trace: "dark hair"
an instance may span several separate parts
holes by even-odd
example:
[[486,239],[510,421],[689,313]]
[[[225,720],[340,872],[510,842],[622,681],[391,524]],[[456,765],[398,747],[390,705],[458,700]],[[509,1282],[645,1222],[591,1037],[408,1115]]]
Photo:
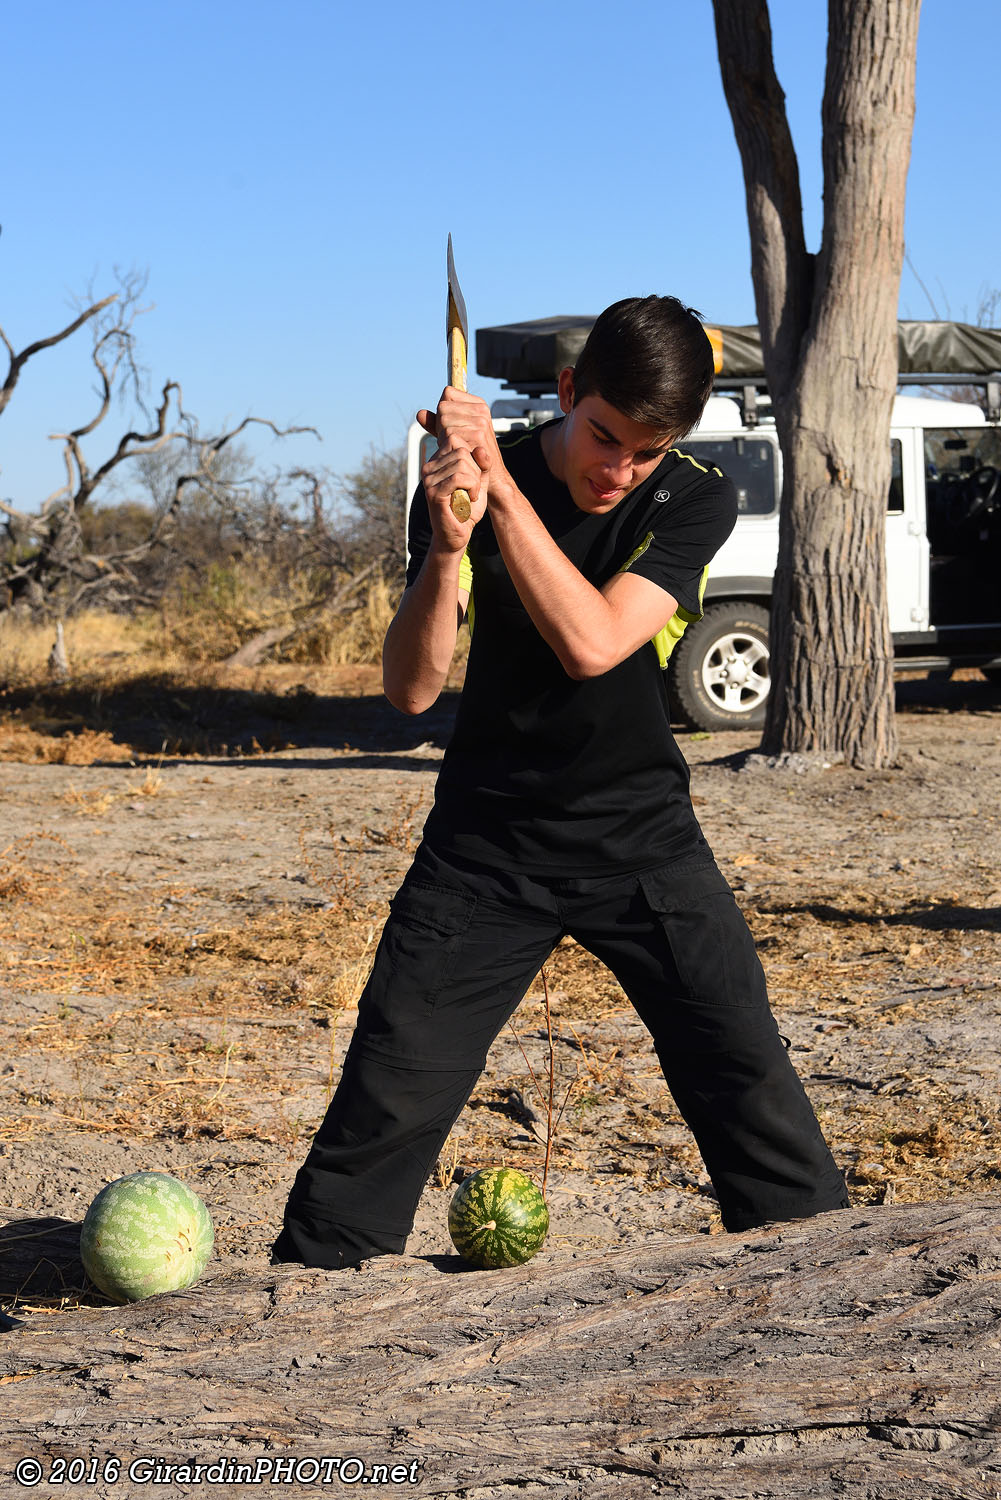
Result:
[[698,314],[673,297],[652,295],[622,299],[605,310],[594,323],[574,369],[574,400],[596,393],[626,417],[660,430],[676,441],[697,424],[712,389],[714,374],[713,350]]

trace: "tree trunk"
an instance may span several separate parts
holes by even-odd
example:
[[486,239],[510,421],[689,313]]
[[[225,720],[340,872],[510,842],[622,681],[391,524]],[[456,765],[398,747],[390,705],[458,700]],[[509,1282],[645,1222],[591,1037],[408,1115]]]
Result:
[[772,683],[763,747],[767,752],[816,752],[872,768],[894,763],[898,755],[893,706],[893,650],[886,605],[884,520],[890,476],[889,426],[896,381],[896,331],[906,182],[914,108],[914,81],[920,0],[830,0],[827,73],[823,105],[824,225],[820,252],[814,264],[803,246],[797,170],[772,57],[766,0],[714,0],[723,79],[744,167],[752,245],[752,266],[764,357],[784,460],[779,556],[772,599]]
[[[403,1466],[421,1495],[617,1496],[681,1495],[728,1500],[880,1496],[880,1500],[996,1500],[1001,1487],[997,1416],[1001,1403],[1001,1207],[989,1200],[847,1210],[741,1235],[646,1239],[627,1249],[577,1259],[566,1249],[545,1249],[531,1263],[508,1271],[466,1272],[456,1256],[384,1258],[344,1273],[265,1267],[210,1275],[186,1291],[132,1305],[31,1312],[32,1268],[44,1262],[50,1284],[81,1285],[72,1250],[80,1226],[26,1222],[0,1229],[0,1274],[7,1287],[25,1282],[20,1326],[0,1335],[5,1443],[0,1495],[24,1494],[8,1481],[18,1458],[31,1455],[49,1475],[56,1459],[96,1460],[99,1481],[71,1492],[116,1497],[138,1490],[100,1480],[101,1464],[117,1458],[124,1478],[133,1460],[232,1465],[325,1460]],[[231,1468],[232,1487],[178,1474],[164,1494],[245,1494]],[[400,1483],[365,1487],[400,1494]]]

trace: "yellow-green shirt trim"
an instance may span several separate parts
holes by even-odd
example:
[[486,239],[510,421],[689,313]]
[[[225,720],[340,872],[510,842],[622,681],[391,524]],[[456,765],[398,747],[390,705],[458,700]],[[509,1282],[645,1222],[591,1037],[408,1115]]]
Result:
[[[657,652],[660,668],[666,669],[670,656],[688,625],[702,618],[703,612],[702,606],[708,574],[708,563],[701,573],[698,592],[699,608],[698,613],[693,613],[678,605],[675,613],[655,636],[650,639]],[[654,539],[654,532],[649,532],[644,539],[622,566],[618,572],[626,572],[638,558],[642,556]]]

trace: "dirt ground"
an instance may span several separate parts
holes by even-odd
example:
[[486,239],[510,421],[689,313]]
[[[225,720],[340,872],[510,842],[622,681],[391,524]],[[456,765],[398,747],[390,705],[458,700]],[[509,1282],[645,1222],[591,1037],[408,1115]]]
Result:
[[[382,701],[372,671],[288,672],[267,680],[233,677],[196,693],[162,681],[118,696],[67,695],[32,709],[10,698],[0,719],[0,1219],[79,1218],[102,1185],[127,1172],[152,1168],[180,1176],[205,1198],[217,1230],[216,1270],[265,1262],[291,1181],[326,1106],[353,1024],[354,1007],[391,895],[410,862],[447,736],[455,695],[418,720],[407,720]],[[698,815],[755,933],[781,1028],[857,1202],[932,1199],[993,1191],[999,1180],[1001,690],[970,672],[963,681],[911,681],[898,687],[901,766],[885,773],[764,763],[752,735],[682,735]],[[609,973],[569,942],[546,966],[553,1030],[554,1131],[548,1181],[552,1249],[579,1256],[650,1233],[719,1229],[712,1190],[639,1025]],[[449,1250],[445,1213],[454,1180],[483,1163],[518,1164],[541,1179],[545,1154],[549,1054],[540,980],[516,1016],[517,1034],[504,1033],[423,1197],[410,1253]],[[67,1302],[95,1294],[66,1286]]]

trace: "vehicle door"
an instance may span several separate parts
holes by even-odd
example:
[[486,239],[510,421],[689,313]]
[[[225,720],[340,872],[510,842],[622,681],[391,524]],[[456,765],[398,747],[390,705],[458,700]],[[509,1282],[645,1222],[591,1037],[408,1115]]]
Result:
[[922,432],[917,428],[903,428],[891,436],[891,479],[887,501],[886,530],[887,595],[890,630],[895,634],[927,631],[930,627],[929,600],[929,570],[930,554],[926,521],[924,464]]

